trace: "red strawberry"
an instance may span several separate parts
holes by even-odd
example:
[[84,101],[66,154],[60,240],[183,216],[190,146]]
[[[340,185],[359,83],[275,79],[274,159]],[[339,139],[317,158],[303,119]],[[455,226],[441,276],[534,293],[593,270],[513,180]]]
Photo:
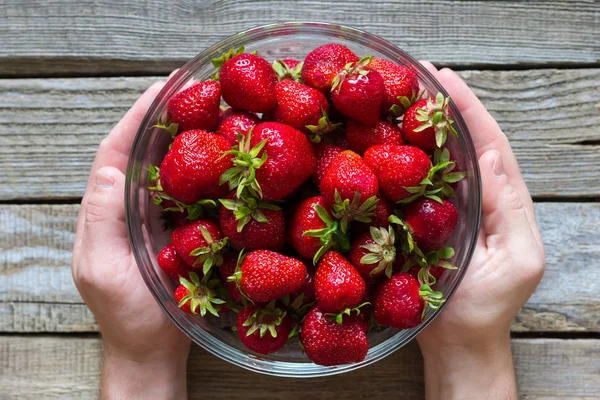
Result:
[[348,67],[333,80],[331,96],[333,104],[337,110],[345,115],[362,123],[372,125],[376,124],[379,119],[381,106],[385,96],[384,82],[380,74],[376,71],[366,67],[370,61],[371,57],[365,57],[353,65]]
[[276,104],[275,87],[279,80],[277,74],[269,63],[265,59],[253,54],[245,53],[236,55],[224,62],[220,68],[219,76],[219,80],[221,84],[223,100],[229,105],[234,108],[259,113],[266,112],[274,108]]
[[327,99],[323,93],[313,88],[291,80],[283,80],[275,86],[275,91],[277,99],[277,105],[269,115],[273,121],[284,123],[296,129],[306,131],[308,125],[317,125],[323,114],[329,112],[329,105]]
[[223,206],[218,210],[220,227],[232,246],[237,250],[247,249],[245,250],[263,249],[278,250],[283,247],[285,240],[285,225],[283,212],[281,208],[272,204],[252,198],[246,198],[236,199],[236,192],[231,192],[226,199],[219,199]]
[[374,213],[371,217],[371,222],[366,223],[358,222],[352,226],[353,233],[360,234],[360,233],[369,232],[369,229],[371,226],[376,227],[387,227],[389,224],[389,218],[394,212],[394,204],[392,203],[385,197],[380,195],[375,207]]
[[238,139],[237,135],[240,133],[245,136],[251,128],[260,123],[260,119],[255,114],[229,108],[221,115],[221,120],[217,128],[216,133],[226,139],[232,146],[238,144]]
[[302,63],[296,60],[290,59],[285,59],[279,60],[273,62],[272,66],[278,76],[280,80],[292,80],[298,82],[300,78],[300,74],[302,67]]
[[321,142],[314,144],[315,153],[317,161],[316,164],[316,170],[313,176],[313,182],[318,186],[326,170],[329,166],[334,157],[344,150],[343,148],[327,142],[321,141]]
[[[384,80],[385,94],[385,98],[382,104],[381,111],[382,115],[387,115],[394,104],[406,110],[405,106],[410,104],[419,91],[419,84],[416,73],[410,68],[405,66],[400,65],[385,59],[373,58],[368,67],[378,72]],[[403,101],[398,99],[400,97],[407,98]]]
[[179,133],[191,130],[202,130],[211,131],[216,128],[219,119],[221,91],[219,83],[212,80],[207,80],[186,89],[176,94],[167,102],[168,121],[178,124]]
[[377,198],[379,187],[377,179],[374,173],[363,161],[359,155],[348,150],[338,154],[332,161],[321,180],[319,187],[325,203],[334,209],[334,216],[345,221],[341,228],[343,232],[347,232],[347,222],[353,219],[357,219],[363,222],[369,222],[368,216],[372,214]]
[[299,290],[305,282],[306,272],[306,267],[302,262],[296,259],[282,255],[273,251],[265,250],[256,250],[247,254],[242,263],[240,268],[241,276],[239,280],[241,290],[248,298],[254,302],[267,302],[295,292]]
[[374,125],[365,125],[351,119],[346,123],[346,137],[349,143],[350,149],[361,155],[371,146],[380,144],[401,145],[405,144],[402,132],[399,127],[384,120],[380,120]]
[[189,267],[181,257],[177,253],[174,246],[170,244],[165,247],[159,252],[157,260],[158,264],[165,273],[169,276],[174,279],[179,279],[179,276],[186,276],[189,269]]
[[337,245],[346,250],[350,247],[347,239],[338,228],[337,222],[333,220],[330,214],[326,209],[325,202],[321,196],[315,196],[303,200],[296,208],[294,213],[290,219],[287,235],[288,241],[301,256],[316,261],[329,249]]
[[237,322],[237,327],[238,335],[243,344],[251,350],[261,354],[268,354],[276,351],[283,347],[286,343],[291,329],[291,321],[287,313],[273,303],[266,306],[260,305],[250,305],[242,309],[238,315]]
[[386,197],[395,202],[410,197],[413,193],[406,190],[405,187],[418,187],[427,176],[431,168],[431,162],[427,154],[418,148],[413,146],[383,145],[376,145],[369,148],[365,153],[364,160],[367,165],[372,168],[376,175],[382,191]]
[[219,266],[222,262],[222,257],[220,253],[226,244],[227,240],[223,239],[218,225],[210,220],[202,219],[188,224],[175,230],[172,234],[171,239],[173,245],[178,255],[189,265],[195,268],[202,268],[204,273],[208,273],[213,264]]
[[305,58],[301,73],[301,77],[304,83],[321,91],[327,93],[331,88],[333,80],[337,74],[341,72],[347,63],[357,62],[358,58],[353,52],[343,45],[335,44],[326,44],[315,49],[308,54]]
[[448,132],[457,136],[457,132],[452,125],[453,121],[450,116],[449,102],[451,98],[444,98],[443,93],[438,93],[435,99],[432,98],[419,100],[406,111],[403,118],[403,129],[407,140],[412,144],[422,149],[427,152],[432,152],[437,147],[442,147],[446,141]]
[[226,279],[235,274],[238,263],[238,259],[234,255],[230,253],[223,254],[223,261],[222,265],[218,269],[221,280],[224,287],[226,288],[234,302],[239,303],[243,303],[243,297],[240,291],[235,282]]
[[225,300],[218,298],[217,288],[219,284],[219,279],[209,279],[209,275],[206,275],[201,281],[196,273],[190,271],[189,276],[190,280],[180,276],[180,284],[176,290],[174,296],[180,308],[185,312],[192,315],[199,315],[204,317],[207,312],[217,317],[224,306]]
[[410,204],[403,209],[405,223],[410,229],[414,241],[422,252],[428,252],[439,249],[446,243],[452,234],[457,223],[458,216],[458,212],[454,205],[446,200],[442,200],[442,204],[429,199],[422,198]]
[[200,130],[194,130],[181,133],[176,137],[170,149],[162,161],[160,169],[160,183],[165,193],[179,201],[190,204],[202,199],[213,199],[224,196],[228,188],[224,185],[220,186],[219,181],[220,176],[232,165],[229,157],[222,157],[224,153],[230,149],[231,145],[225,139],[212,133]]
[[397,260],[395,244],[395,234],[392,227],[384,228],[379,228],[371,227],[370,231],[364,233],[356,238],[353,242],[349,255],[349,259],[353,266],[358,270],[362,277],[366,279],[379,276],[385,273],[388,277],[392,277],[392,272]]
[[307,268],[306,276],[305,281],[301,289],[301,293],[303,294],[303,304],[308,304],[316,300],[314,285],[314,270]]
[[358,306],[363,297],[365,292],[365,282],[362,278],[357,270],[340,253],[333,251],[329,251],[320,259],[315,276],[315,293],[318,305],[323,311],[334,313],[341,312],[348,308]]
[[230,190],[237,189],[238,198],[245,188],[254,197],[269,201],[282,199],[291,193],[310,177],[316,168],[316,160],[312,146],[310,142],[303,133],[284,124],[275,122],[264,122],[254,127],[243,142],[237,147],[242,149],[230,151],[235,157],[234,163],[235,167],[227,171],[220,180],[229,183]]
[[307,314],[302,325],[301,336],[304,350],[311,361],[320,365],[330,366],[360,362],[364,359],[368,351],[368,345],[366,333],[368,324],[361,318],[353,316],[344,316],[341,324],[329,319],[319,306],[315,306]]
[[415,327],[421,323],[424,306],[424,302],[420,295],[420,284],[414,277],[407,273],[401,272],[382,282],[375,294],[372,302],[374,318],[378,324],[391,327],[398,329],[407,329]]

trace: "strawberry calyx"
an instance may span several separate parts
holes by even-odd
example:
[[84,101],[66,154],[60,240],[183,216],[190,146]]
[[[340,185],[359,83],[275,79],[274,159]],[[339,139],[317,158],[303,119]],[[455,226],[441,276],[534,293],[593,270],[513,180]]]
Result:
[[212,64],[218,70],[210,78],[218,82],[219,77],[220,69],[225,62],[238,55],[244,53],[245,47],[241,46],[236,50],[235,48],[231,48],[228,52],[224,53],[219,57],[212,59]]
[[393,124],[393,121],[401,119],[404,113],[423,96],[424,90],[418,91],[418,92],[413,90],[410,97],[404,96],[398,96],[397,99],[398,103],[392,105],[389,110],[389,122]]
[[193,265],[202,264],[202,268],[203,274],[207,275],[213,266],[218,266],[222,265],[223,261],[222,253],[226,248],[228,240],[226,237],[220,240],[214,240],[212,236],[208,230],[202,226],[200,226],[201,233],[208,246],[193,249],[190,253],[190,256],[197,258]]
[[281,303],[288,309],[290,318],[292,319],[293,325],[292,329],[288,335],[288,339],[289,339],[297,335],[306,315],[314,305],[316,301],[304,304],[304,294],[300,293],[293,301],[290,295],[285,296],[280,299]]
[[235,217],[238,222],[237,227],[237,232],[241,232],[246,224],[250,222],[252,219],[262,223],[268,223],[269,221],[265,215],[261,210],[265,209],[274,210],[281,210],[281,207],[274,204],[251,197],[247,197],[242,194],[242,197],[236,200],[223,199],[219,199],[219,202],[228,210],[232,211]]
[[434,161],[426,177],[422,180],[418,186],[408,187],[403,188],[412,195],[400,200],[396,203],[403,204],[407,204],[423,196],[439,203],[443,204],[442,198],[449,198],[454,196],[454,191],[450,184],[460,181],[466,176],[466,172],[451,172],[456,168],[456,163],[450,160],[448,149],[436,149],[434,156]]
[[243,248],[238,254],[235,270],[233,274],[226,278],[226,281],[235,283],[238,290],[242,295],[243,305],[245,306],[248,302],[255,303],[247,297],[243,291],[240,284],[241,278],[242,277],[241,266],[247,254]]
[[168,201],[170,205],[162,210],[168,212],[176,212],[187,213],[186,218],[190,221],[194,221],[203,217],[207,210],[216,208],[216,202],[209,199],[201,199],[191,204],[184,203],[165,193],[160,182],[160,168],[151,164],[148,166],[148,189],[151,193],[152,202],[157,206],[161,206],[164,202]]
[[422,258],[426,257],[416,244],[412,236],[412,232],[410,227],[401,219],[396,215],[392,215],[387,219],[390,223],[398,226],[396,230],[396,234],[400,239],[396,241],[397,247],[407,258],[412,255],[415,255]]
[[448,261],[446,261],[454,257],[455,252],[452,247],[446,247],[439,250],[433,251],[427,254],[423,257],[416,255],[409,257],[402,267],[402,271],[408,271],[414,264],[419,265],[420,269],[417,275],[417,278],[420,284],[425,284],[431,286],[436,283],[436,278],[430,273],[431,267],[438,266],[446,269],[455,270],[459,268]]
[[166,131],[174,138],[178,135],[179,124],[172,122],[168,119],[168,117],[163,120],[159,115],[157,122],[154,126],[152,127],[162,129]]
[[369,251],[369,253],[363,256],[360,261],[363,264],[378,264],[370,273],[371,276],[374,276],[382,271],[385,271],[385,275],[391,279],[394,263],[396,259],[395,236],[395,232],[391,225],[387,228],[381,227],[370,227],[371,238],[375,241],[375,244],[362,245],[361,247]]
[[313,264],[316,265],[321,257],[330,249],[333,248],[342,251],[346,251],[350,249],[350,242],[346,234],[348,232],[341,229],[341,222],[330,217],[328,211],[323,207],[319,205],[315,205],[315,210],[320,219],[324,222],[326,226],[320,229],[308,230],[303,233],[303,236],[315,237],[320,239],[322,245],[313,257]]
[[[419,295],[426,305],[433,310],[439,309],[446,300],[444,297],[442,292],[432,290],[430,286],[426,284],[422,284],[419,289]],[[422,312],[421,319],[423,319],[425,315],[427,307],[424,307]]]
[[340,227],[343,233],[347,233],[349,224],[352,221],[367,223],[371,222],[371,217],[375,216],[375,211],[378,200],[377,196],[373,196],[369,198],[362,203],[360,201],[361,193],[357,190],[354,195],[352,201],[348,199],[342,199],[336,188],[334,196],[333,216],[340,221]]
[[282,60],[277,60],[272,63],[273,70],[274,69],[278,76],[280,81],[285,79],[289,79],[297,82],[301,82],[300,75],[303,66],[303,62],[298,63],[294,68],[290,68],[286,62]]
[[219,318],[219,311],[226,302],[222,299],[218,297],[216,289],[219,285],[219,279],[210,279],[210,275],[205,275],[201,281],[195,272],[189,272],[189,280],[181,276],[179,281],[190,293],[183,297],[177,306],[181,307],[190,301],[190,309],[193,315],[200,314],[203,318],[207,312]]
[[342,85],[346,78],[355,74],[366,75],[370,72],[364,68],[368,66],[374,57],[372,56],[365,56],[357,62],[351,62],[346,64],[341,72],[334,77],[332,84],[331,92],[337,91],[339,93]]
[[250,327],[246,333],[246,336],[249,336],[259,331],[259,336],[263,338],[267,332],[274,338],[276,338],[278,334],[275,328],[279,327],[288,313],[277,306],[274,299],[265,306],[265,307],[258,310],[249,316],[242,324],[245,327]]
[[353,314],[356,316],[360,315],[362,308],[371,304],[370,302],[365,302],[355,307],[349,307],[338,313],[326,313],[325,316],[330,323],[334,321],[338,324],[342,324],[344,315],[351,316]]
[[223,154],[220,158],[230,155],[234,156],[232,160],[234,166],[223,173],[220,178],[219,184],[228,183],[229,190],[236,190],[236,198],[242,198],[246,190],[251,197],[262,198],[262,189],[256,179],[256,170],[262,166],[266,161],[268,157],[267,153],[263,152],[262,157],[257,157],[267,143],[268,139],[263,140],[255,146],[251,148],[251,144],[252,129],[250,129],[246,135],[238,135],[239,142],[237,146]]
[[429,128],[433,128],[435,132],[436,146],[440,148],[443,146],[446,141],[448,132],[452,133],[453,135],[458,136],[457,132],[452,125],[454,121],[450,118],[449,105],[450,97],[444,97],[442,93],[438,92],[434,101],[428,97],[425,108],[417,108],[415,119],[421,122],[421,126],[417,127],[414,131],[419,132]]
[[308,136],[309,140],[314,143],[320,143],[322,139],[322,136],[332,132],[344,125],[341,123],[332,123],[329,118],[325,110],[322,108],[322,117],[318,121],[317,125],[306,125],[305,127],[311,132]]

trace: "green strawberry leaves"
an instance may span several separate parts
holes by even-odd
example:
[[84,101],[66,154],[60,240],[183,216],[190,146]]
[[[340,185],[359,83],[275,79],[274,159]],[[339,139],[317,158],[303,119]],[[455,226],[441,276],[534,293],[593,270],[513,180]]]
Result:
[[338,220],[334,220],[326,209],[319,205],[315,205],[315,209],[320,219],[324,222],[326,226],[320,229],[310,230],[305,231],[303,235],[311,237],[316,237],[320,239],[322,245],[313,257],[313,264],[316,266],[319,260],[328,250],[333,248],[342,251],[348,251],[350,248],[350,242],[346,234],[347,232],[342,229]]
[[271,210],[281,210],[281,207],[271,203],[250,197],[243,196],[237,200],[219,199],[219,202],[227,209],[234,212],[233,213],[238,222],[237,227],[237,232],[241,232],[246,224],[250,222],[253,219],[264,224],[269,222],[262,210],[266,209]]
[[375,242],[375,244],[362,245],[361,247],[367,250],[369,253],[363,256],[360,261],[363,264],[378,264],[370,273],[372,277],[384,270],[387,277],[391,278],[393,270],[393,266],[396,259],[395,234],[393,227],[390,225],[387,229],[382,227],[380,228],[370,227],[370,233],[371,237]]
[[189,255],[197,258],[193,265],[202,264],[202,270],[204,275],[208,274],[213,266],[218,266],[222,265],[223,261],[222,253],[226,248],[228,240],[226,237],[220,240],[214,240],[211,234],[204,227],[200,226],[201,233],[207,245],[193,250]]
[[179,125],[176,123],[169,121],[168,117],[163,121],[161,117],[159,117],[156,124],[152,127],[162,129],[166,131],[174,138],[176,137],[178,133]]
[[306,125],[306,128],[311,132],[308,136],[309,140],[314,143],[320,143],[322,140],[322,136],[330,133],[344,125],[341,123],[332,123],[329,118],[325,110],[323,108],[322,112],[322,116],[319,120],[317,125]]
[[449,104],[450,98],[443,95],[442,93],[438,92],[435,99],[435,103],[431,98],[428,98],[425,108],[418,108],[416,111],[416,120],[421,122],[421,125],[413,131],[420,132],[429,128],[434,128],[437,148],[441,148],[446,141],[448,132],[458,137],[458,133],[452,125],[454,121],[450,118]]
[[219,312],[226,301],[218,297],[216,290],[220,283],[218,279],[211,279],[209,275],[205,275],[201,281],[195,272],[189,272],[190,281],[181,276],[179,281],[190,293],[182,298],[177,306],[181,307],[190,301],[190,309],[193,315],[199,315],[203,317],[207,314],[207,312],[219,318]]
[[300,75],[303,66],[303,62],[298,63],[294,68],[290,68],[287,63],[282,60],[277,60],[272,63],[273,70],[274,69],[278,76],[280,81],[285,79],[289,79],[297,82],[301,82]]

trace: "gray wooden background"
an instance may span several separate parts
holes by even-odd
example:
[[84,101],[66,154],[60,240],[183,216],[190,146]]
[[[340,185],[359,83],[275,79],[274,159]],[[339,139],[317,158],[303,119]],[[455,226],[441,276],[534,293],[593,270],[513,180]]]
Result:
[[[70,262],[78,205],[96,146],[145,88],[214,42],[240,30],[264,24],[292,20],[313,20],[346,24],[380,35],[420,59],[428,59],[438,66],[452,66],[471,85],[508,135],[534,199],[547,253],[547,271],[540,286],[513,323],[513,347],[522,399],[600,399],[600,158],[600,3],[594,0],[540,1],[343,1],[173,1],[150,0],[130,2],[111,0],[2,0],[0,12],[0,398],[40,399],[97,398],[101,348],[95,320],[83,303],[71,281]],[[365,394],[379,398],[423,399],[422,361],[417,346],[411,345],[375,365],[342,376],[312,380],[285,380],[248,373],[195,348],[190,361],[190,398],[267,398],[363,398]]]

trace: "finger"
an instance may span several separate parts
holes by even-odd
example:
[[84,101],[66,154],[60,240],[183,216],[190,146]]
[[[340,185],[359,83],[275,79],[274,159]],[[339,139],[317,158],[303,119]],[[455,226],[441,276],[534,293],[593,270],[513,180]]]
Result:
[[542,241],[536,223],[536,218],[532,199],[530,194],[521,174],[518,163],[507,138],[500,128],[495,120],[489,113],[477,97],[462,79],[452,70],[445,68],[434,74],[434,75],[446,89],[459,110],[467,125],[479,156],[489,150],[494,149],[498,150],[502,156],[505,172],[524,205],[528,219],[532,222],[533,233],[541,247]]
[[178,68],[174,70],[169,74],[168,79],[171,79],[180,69]]
[[520,197],[504,172],[503,158],[500,152],[496,150],[490,150],[482,155],[479,160],[483,187],[482,197],[483,229],[485,233],[488,252],[507,252],[506,257],[499,257],[515,261],[510,265],[517,265],[524,270],[513,271],[523,277],[527,274],[537,274],[543,266],[543,258],[542,249],[538,244],[533,232],[523,204]]
[[419,63],[425,67],[431,74],[434,74],[438,72],[437,68],[430,62],[425,60],[420,60]]

